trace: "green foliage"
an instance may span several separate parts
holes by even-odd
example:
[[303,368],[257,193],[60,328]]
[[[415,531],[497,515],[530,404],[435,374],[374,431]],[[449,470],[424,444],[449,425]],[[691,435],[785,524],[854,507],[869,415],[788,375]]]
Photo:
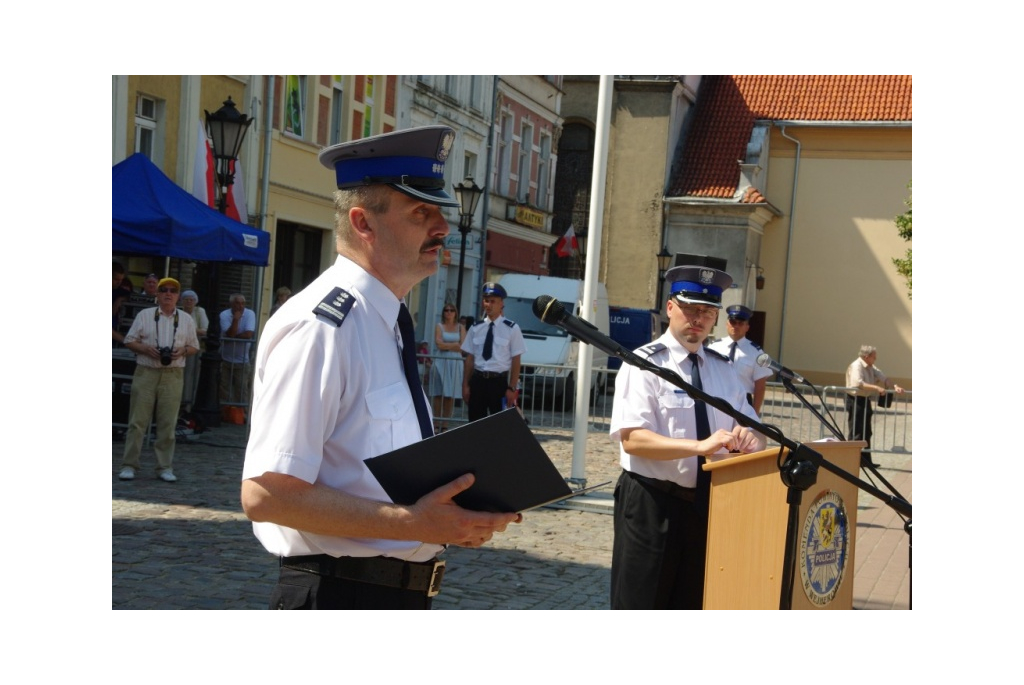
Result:
[[[897,227],[899,236],[908,242],[912,242],[912,182],[910,182],[907,189],[911,191],[911,196],[906,199],[905,203],[908,208],[907,211],[895,218],[895,222]],[[908,293],[908,298],[912,299],[912,248],[907,248],[905,258],[893,258],[892,260],[896,268],[898,273],[906,278]]]

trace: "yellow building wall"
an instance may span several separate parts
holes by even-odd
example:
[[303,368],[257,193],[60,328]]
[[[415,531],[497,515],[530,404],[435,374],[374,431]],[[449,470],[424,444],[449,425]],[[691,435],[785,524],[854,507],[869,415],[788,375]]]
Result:
[[[785,132],[802,142],[795,213],[791,209],[796,146],[773,129],[767,195],[783,215],[767,225],[760,255],[768,284],[758,295],[757,309],[767,311],[765,350],[815,383],[844,385],[846,366],[855,359],[861,343],[878,347],[878,366],[890,377],[912,388],[912,308],[904,279],[897,274],[891,260],[902,256],[910,245],[898,236],[894,218],[905,211],[912,173],[911,132],[907,129],[828,130],[793,127]],[[792,250],[786,268],[792,216]]]

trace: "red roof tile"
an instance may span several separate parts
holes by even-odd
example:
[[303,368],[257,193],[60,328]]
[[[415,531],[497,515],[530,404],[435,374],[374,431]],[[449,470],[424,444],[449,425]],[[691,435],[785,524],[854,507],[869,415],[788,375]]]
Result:
[[[684,146],[681,165],[669,185],[669,196],[684,197],[733,198],[740,176],[737,161],[744,158],[755,120],[848,121],[912,121],[912,76],[754,76],[702,76],[692,122]],[[756,200],[748,191],[742,202],[764,201],[763,196]]]

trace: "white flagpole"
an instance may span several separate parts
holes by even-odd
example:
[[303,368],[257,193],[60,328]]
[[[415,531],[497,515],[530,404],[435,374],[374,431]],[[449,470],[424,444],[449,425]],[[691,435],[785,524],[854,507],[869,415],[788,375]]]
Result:
[[[604,191],[608,156],[608,146],[613,89],[613,76],[600,76],[595,138],[594,164],[591,191],[589,222],[587,234],[587,250],[584,275],[583,301],[579,316],[593,323],[596,312],[597,276],[600,261],[600,253],[603,219]],[[571,473],[572,481],[585,481],[585,458],[588,428],[591,381],[592,347],[588,344],[581,343],[577,369],[573,451]]]

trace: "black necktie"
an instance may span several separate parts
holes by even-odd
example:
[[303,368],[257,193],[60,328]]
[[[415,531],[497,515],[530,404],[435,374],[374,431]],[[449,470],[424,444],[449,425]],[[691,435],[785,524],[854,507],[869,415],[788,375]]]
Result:
[[483,348],[482,357],[484,360],[488,360],[492,357],[494,334],[494,323],[490,322]]
[[730,346],[729,355],[729,360],[734,361],[735,354],[737,346],[737,341],[733,341]]
[[[710,427],[705,401],[694,398],[695,404],[695,416],[698,440],[703,440],[711,435]],[[698,459],[697,481],[698,495],[706,502],[710,488],[711,476],[702,467],[705,462],[704,456],[700,455]],[[703,390],[699,367],[699,356],[695,353],[690,353],[687,358],[692,362],[691,385],[698,390]]]
[[423,389],[420,383],[415,351],[414,331],[412,319],[406,305],[402,302],[398,315],[398,324],[402,340],[402,349],[401,353],[405,375],[412,397],[423,438],[432,437],[433,431],[425,400]]

